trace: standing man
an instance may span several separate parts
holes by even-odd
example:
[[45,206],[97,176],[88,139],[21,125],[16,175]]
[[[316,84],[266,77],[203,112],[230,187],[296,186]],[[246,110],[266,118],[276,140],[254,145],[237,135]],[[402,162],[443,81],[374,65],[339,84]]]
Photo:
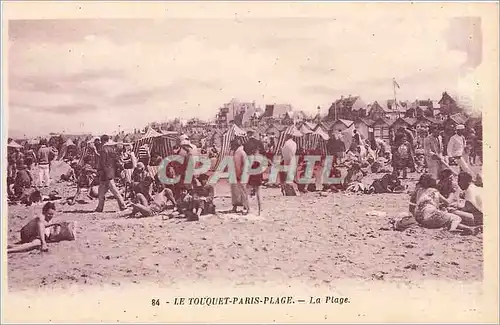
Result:
[[472,175],[474,174],[467,163],[464,158],[464,151],[466,146],[466,142],[465,138],[463,134],[465,129],[465,125],[456,125],[456,132],[449,140],[447,147],[447,154],[450,160],[449,162],[451,166],[454,164],[458,165],[461,171],[464,171]]
[[116,176],[116,169],[119,162],[114,147],[107,144],[109,140],[109,136],[102,134],[101,139],[102,148],[99,154],[98,173],[100,182],[98,192],[99,202],[95,212],[103,212],[106,193],[110,190],[117,201],[120,209],[122,211],[126,209],[124,200],[120,193],[119,193],[114,180]]
[[41,139],[40,142],[41,146],[38,152],[38,158],[39,180],[39,186],[48,187],[50,184],[50,171],[49,164],[50,166],[51,157],[56,154],[47,145],[47,139]]
[[233,156],[235,168],[236,178],[236,183],[230,183],[231,191],[232,203],[233,207],[232,212],[236,212],[238,206],[243,206],[242,214],[244,215],[248,214],[249,210],[248,194],[245,185],[241,181],[247,159],[247,155],[241,142],[239,139],[235,139],[231,144],[231,149],[234,150],[234,156]]
[[424,153],[429,173],[433,176],[434,179],[438,179],[441,169],[442,151],[442,147],[438,137],[439,137],[439,129],[434,125],[429,128],[430,134],[425,138],[423,143],[424,147]]

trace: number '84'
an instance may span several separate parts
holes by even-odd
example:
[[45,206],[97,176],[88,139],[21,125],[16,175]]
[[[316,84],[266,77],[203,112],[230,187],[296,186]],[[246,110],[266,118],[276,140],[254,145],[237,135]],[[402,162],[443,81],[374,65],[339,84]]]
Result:
[[160,306],[160,300],[158,299],[152,299],[151,303],[153,307],[154,306]]

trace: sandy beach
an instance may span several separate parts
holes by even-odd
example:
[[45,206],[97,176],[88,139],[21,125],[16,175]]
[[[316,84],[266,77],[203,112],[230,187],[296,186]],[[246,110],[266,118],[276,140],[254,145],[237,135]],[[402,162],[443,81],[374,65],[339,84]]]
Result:
[[[316,281],[323,283],[347,278],[368,281],[416,282],[422,280],[448,280],[471,281],[482,280],[483,261],[482,236],[463,236],[442,230],[431,230],[418,227],[401,232],[389,230],[389,220],[400,212],[407,211],[409,194],[380,194],[374,195],[335,193],[321,194],[317,192],[295,197],[283,197],[278,188],[263,188],[263,211],[260,217],[256,216],[256,199],[251,200],[252,212],[246,216],[224,212],[231,208],[229,186],[220,182],[216,188],[217,215],[203,217],[199,222],[187,222],[183,219],[169,219],[163,220],[162,216],[138,219],[127,219],[119,212],[116,201],[111,198],[106,201],[105,213],[93,213],[97,200],[72,206],[58,203],[57,219],[78,221],[76,241],[49,244],[49,252],[41,254],[38,250],[27,253],[15,254],[8,257],[8,284],[11,291],[27,290],[37,288],[64,288],[74,285],[121,285],[150,282],[166,285],[185,280],[194,281],[227,280],[242,284],[256,282]],[[18,241],[20,228],[31,218],[30,211],[41,211],[41,206],[26,207],[18,205],[8,207],[8,243]],[[66,183],[58,183],[53,186],[64,197],[72,195],[75,189]],[[417,175],[412,173],[409,187],[413,188]],[[385,212],[386,214],[366,215],[373,211]]]

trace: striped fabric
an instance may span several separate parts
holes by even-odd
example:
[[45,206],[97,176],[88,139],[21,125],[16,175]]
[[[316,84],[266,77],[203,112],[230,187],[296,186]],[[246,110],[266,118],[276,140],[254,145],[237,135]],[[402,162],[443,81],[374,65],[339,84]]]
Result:
[[310,140],[309,143],[310,147],[308,149],[310,150],[319,149],[322,155],[327,155],[327,141],[323,139],[320,135],[316,134],[310,134],[309,136]]
[[218,156],[217,161],[215,165],[214,170],[218,170],[217,169],[223,158],[224,157],[229,156],[230,150],[230,145],[233,140],[237,138],[243,139],[242,140],[243,144],[247,142],[248,140],[246,133],[242,133],[240,129],[233,126],[228,131],[222,135],[222,144],[220,152]]
[[152,177],[154,179],[158,172],[159,168],[159,166],[147,166],[148,172],[151,178]]
[[139,159],[139,150],[143,144],[148,144],[150,149],[150,154],[153,152],[157,153],[163,158],[174,154],[173,148],[177,140],[173,137],[162,135],[164,136],[151,137],[147,138],[143,138],[134,142],[133,147],[133,151]]
[[[298,149],[301,149],[305,151],[311,150],[320,149],[322,155],[327,155],[327,142],[320,135],[311,133],[298,137],[293,136],[293,139],[297,144]],[[285,142],[286,135],[291,134],[295,131],[293,126],[291,126],[286,129],[280,133],[275,150],[274,154],[276,155],[281,153],[281,150]]]
[[148,149],[146,147],[142,146],[141,146],[138,151],[138,159],[141,160],[146,159],[150,157],[150,153]]
[[[281,132],[276,143],[276,146],[274,151],[274,155],[277,155],[281,153],[281,150],[284,145],[285,141],[287,135],[292,134],[294,133],[296,129],[294,125],[291,125]],[[304,136],[298,137],[293,136],[293,140],[297,143],[297,148],[301,148],[300,146],[301,142],[303,145],[304,141]]]

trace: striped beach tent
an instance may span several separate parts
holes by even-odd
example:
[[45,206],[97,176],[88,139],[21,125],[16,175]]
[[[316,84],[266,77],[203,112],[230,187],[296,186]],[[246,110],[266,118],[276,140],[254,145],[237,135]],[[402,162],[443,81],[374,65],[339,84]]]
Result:
[[135,141],[133,145],[133,150],[137,157],[138,155],[140,147],[145,144],[148,144],[150,149],[150,153],[155,153],[159,154],[163,158],[173,154],[174,153],[173,148],[175,145],[177,140],[175,136],[171,135],[165,134],[160,133],[149,127],[146,132],[141,139]]
[[215,171],[224,157],[229,156],[230,152],[230,145],[232,141],[238,137],[242,139],[244,144],[247,140],[247,134],[244,130],[233,124],[229,128],[222,136],[222,144],[220,152],[214,167]]
[[291,125],[285,129],[281,132],[276,143],[276,146],[274,152],[275,155],[279,154],[286,140],[287,135],[292,135],[293,138],[299,148],[299,144],[302,140],[300,139],[304,136],[303,135],[295,126],[296,125]]
[[312,138],[311,136],[313,132],[311,128],[304,123],[300,126],[299,131],[304,135],[298,139],[298,148],[304,150],[308,150],[312,148]]
[[326,132],[321,129],[323,128],[317,128],[314,132],[309,135],[311,139],[311,149],[319,149],[322,155],[326,155],[327,153],[327,141],[329,140],[329,136]]

